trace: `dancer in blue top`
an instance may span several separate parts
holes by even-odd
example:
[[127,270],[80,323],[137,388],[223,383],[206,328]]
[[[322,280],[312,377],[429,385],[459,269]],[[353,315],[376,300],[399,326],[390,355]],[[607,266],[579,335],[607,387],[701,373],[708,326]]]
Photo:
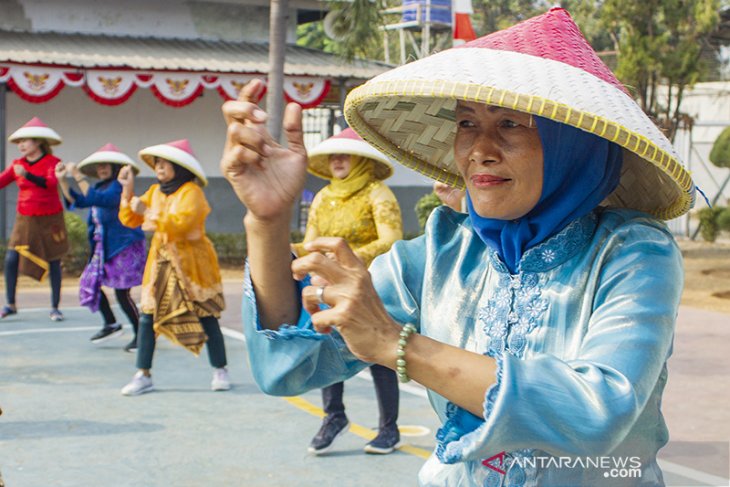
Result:
[[[653,486],[665,484],[655,456],[669,438],[660,408],[683,281],[681,253],[662,219],[676,218],[694,204],[695,186],[671,145],[592,50],[566,11],[557,8],[513,27],[384,73],[349,93],[344,110],[349,123],[368,142],[401,163],[452,186],[467,188],[467,215],[442,206],[431,214],[424,237],[399,242],[365,269],[343,239],[323,238],[307,243],[307,256],[294,260],[288,249],[288,226],[294,202],[305,182],[306,159],[299,106],[289,104],[284,116],[285,149],[272,140],[265,127],[267,115],[255,105],[263,83],[254,81],[222,109],[229,128],[221,168],[247,210],[245,218],[248,258],[244,287],[243,318],[253,376],[265,393],[290,396],[342,380],[375,362],[395,370],[400,380],[423,383],[441,423],[435,451],[418,474],[420,486]],[[612,477],[610,467],[627,464],[640,475],[619,479]]]
[[[130,289],[141,284],[145,263],[145,239],[141,228],[129,228],[121,224],[118,216],[122,190],[121,184],[116,180],[121,167],[128,165],[138,172],[138,165],[112,144],[107,144],[78,164],[59,164],[56,169],[56,176],[70,208],[90,208],[88,219],[88,231],[91,254],[89,261],[80,279],[80,303],[90,308],[92,312],[100,311],[104,320],[103,328],[91,337],[92,343],[99,343],[123,333],[123,327],[116,319],[101,285],[114,289],[117,300],[133,328],[133,339],[123,348],[130,353],[136,351],[139,314],[137,307],[130,295]],[[78,184],[80,192],[70,188],[65,176],[71,174]],[[87,176],[98,178],[98,182],[92,187],[88,183]]]

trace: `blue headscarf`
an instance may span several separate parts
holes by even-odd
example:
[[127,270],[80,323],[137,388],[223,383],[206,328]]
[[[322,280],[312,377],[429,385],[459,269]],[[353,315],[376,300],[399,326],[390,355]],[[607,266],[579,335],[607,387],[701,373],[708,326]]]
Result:
[[540,117],[534,117],[543,147],[543,186],[541,196],[536,206],[524,216],[516,220],[503,220],[481,217],[475,211],[468,193],[467,204],[473,227],[483,241],[497,252],[510,271],[515,273],[523,253],[559,232],[574,220],[589,213],[617,187],[620,177],[623,153],[619,146],[602,138],[567,125]]

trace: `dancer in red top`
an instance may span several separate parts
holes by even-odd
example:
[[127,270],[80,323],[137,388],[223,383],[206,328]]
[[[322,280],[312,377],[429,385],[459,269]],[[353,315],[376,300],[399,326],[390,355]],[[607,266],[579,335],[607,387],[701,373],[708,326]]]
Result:
[[59,309],[61,282],[61,259],[68,249],[67,235],[63,215],[63,208],[59,197],[54,169],[61,160],[52,154],[51,146],[60,144],[62,140],[56,132],[36,117],[10,135],[9,141],[17,144],[22,157],[14,160],[10,166],[0,174],[0,190],[14,181],[18,187],[17,213],[14,227],[8,244],[5,261],[5,272],[7,304],[0,311],[0,319],[17,313],[15,299],[18,271],[40,281],[49,273],[52,293],[50,318],[54,321],[63,321],[63,316]]

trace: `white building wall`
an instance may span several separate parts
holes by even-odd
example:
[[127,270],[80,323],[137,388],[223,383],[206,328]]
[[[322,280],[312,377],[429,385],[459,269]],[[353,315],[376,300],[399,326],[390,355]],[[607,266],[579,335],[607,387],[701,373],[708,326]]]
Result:
[[[99,104],[92,100],[79,88],[65,87],[57,97],[43,104],[28,103],[11,92],[7,93],[7,129],[8,135],[34,116],[38,116],[61,135],[65,142],[53,150],[63,161],[79,161],[109,141],[134,158],[143,147],[188,137],[207,174],[214,176],[219,175],[218,165],[225,136],[225,126],[220,111],[223,101],[216,91],[204,91],[204,95],[186,107],[175,108],[164,105],[156,99],[150,90],[138,89],[126,103],[111,107]],[[17,156],[17,147],[7,142],[6,148],[9,159]],[[146,171],[146,175],[152,177],[152,171]]]

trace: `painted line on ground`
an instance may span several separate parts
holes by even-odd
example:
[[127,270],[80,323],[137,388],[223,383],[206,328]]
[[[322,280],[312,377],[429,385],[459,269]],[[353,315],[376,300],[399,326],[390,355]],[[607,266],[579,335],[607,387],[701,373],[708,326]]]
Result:
[[[665,460],[657,459],[660,468],[664,471],[714,486],[728,486],[728,479],[716,476]],[[0,336],[13,336],[25,334],[69,332],[92,331],[99,327],[66,327],[62,326],[58,328],[47,328],[0,331]],[[285,400],[294,406],[321,419],[325,414],[323,410],[310,402],[300,397],[286,397]],[[371,440],[376,434],[373,430],[351,422],[349,431],[365,440]],[[402,445],[398,450],[426,459],[430,457],[431,451],[409,445]],[[221,327],[221,331],[226,336],[244,342],[246,341],[243,333],[226,327]],[[426,390],[406,384],[401,384],[400,389],[418,396],[427,397]],[[366,372],[360,372],[357,376],[364,380],[372,381],[370,374]],[[78,309],[87,309],[82,306]]]
[[[288,403],[316,417],[322,418],[326,415],[322,409],[301,397],[297,396],[295,397],[287,397],[283,398]],[[349,431],[358,436],[368,441],[373,439],[376,435],[375,431],[352,422],[351,421]],[[403,452],[426,459],[431,455],[431,451],[409,445],[402,445],[397,449]],[[224,327],[221,327],[222,333],[226,336],[244,342],[246,341],[244,334],[239,331]],[[372,381],[372,379],[368,373],[361,373],[357,375],[362,379]],[[423,396],[425,398],[425,390]]]
[[74,332],[99,330],[98,326],[93,327],[72,327],[50,328],[24,329],[18,330],[0,331],[0,336],[13,336],[26,334],[45,333],[73,332]]

